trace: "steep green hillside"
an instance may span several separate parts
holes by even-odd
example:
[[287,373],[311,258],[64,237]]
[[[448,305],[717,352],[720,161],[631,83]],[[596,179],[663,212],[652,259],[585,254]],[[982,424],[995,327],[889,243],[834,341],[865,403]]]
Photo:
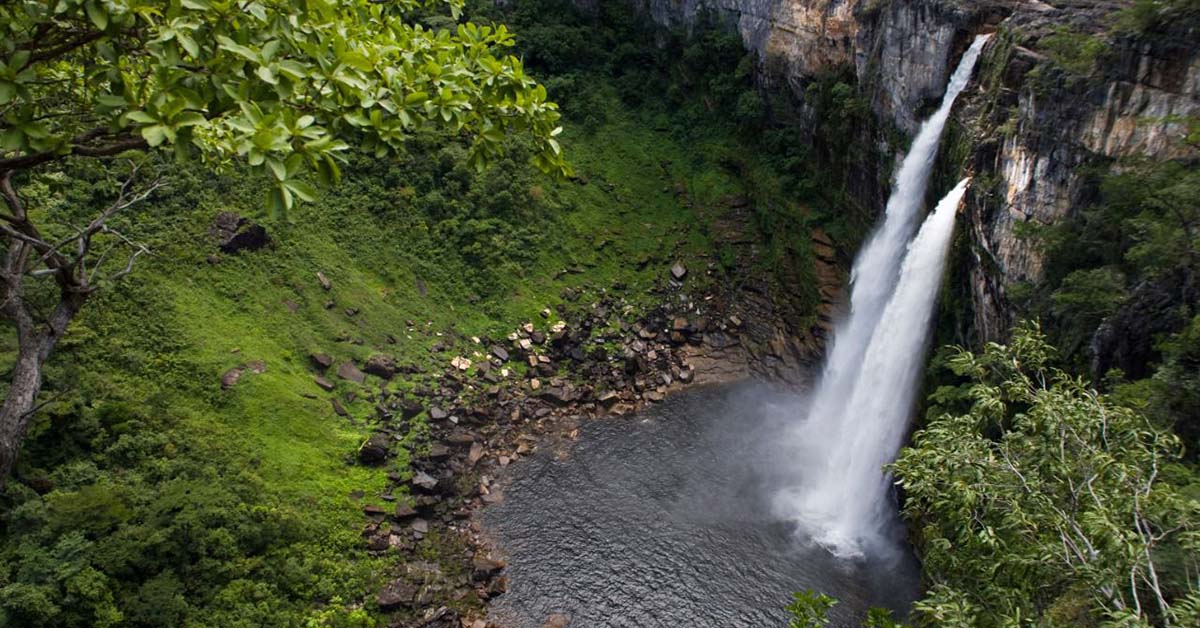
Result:
[[[586,293],[618,287],[633,304],[654,305],[651,288],[677,259],[701,270],[712,260],[711,232],[723,198],[750,193],[763,208],[760,217],[775,266],[811,267],[806,239],[778,227],[819,220],[794,200],[778,160],[759,150],[765,110],[736,62],[743,52],[726,44],[713,57],[698,48],[689,66],[673,63],[667,49],[649,67],[672,84],[670,103],[653,94],[630,94],[622,74],[599,60],[583,61],[567,74],[546,68],[573,121],[562,139],[578,177],[556,180],[527,166],[528,150],[517,143],[493,168],[479,174],[466,165],[465,150],[451,138],[429,133],[412,139],[409,154],[393,162],[353,161],[341,186],[279,221],[261,216],[263,183],[238,172],[170,171],[170,188],[122,219],[121,227],[154,250],[131,275],[88,305],[53,360],[41,409],[0,511],[0,626],[206,625],[371,625],[378,613],[373,595],[398,559],[368,553],[359,534],[364,504],[380,504],[388,472],[406,473],[404,457],[383,469],[359,466],[355,457],[373,419],[372,390],[431,385],[452,356],[473,352],[472,335],[498,336],[564,301],[564,289]],[[414,372],[387,382],[371,376],[361,387],[329,374],[337,389],[327,393],[314,384],[312,353],[328,353],[337,362],[387,353]],[[76,167],[65,176],[47,176],[38,188],[39,200],[65,214],[95,204],[110,190],[108,175]],[[221,254],[210,229],[218,212],[234,212],[265,224],[271,242],[263,249]],[[687,67],[727,67],[705,84],[684,80]],[[743,129],[723,125],[729,106],[740,107]],[[722,277],[719,264],[710,279],[694,272],[693,290]],[[425,426],[418,418],[407,438],[419,442]],[[436,559],[436,534],[420,550]],[[349,416],[335,413],[333,397]]]

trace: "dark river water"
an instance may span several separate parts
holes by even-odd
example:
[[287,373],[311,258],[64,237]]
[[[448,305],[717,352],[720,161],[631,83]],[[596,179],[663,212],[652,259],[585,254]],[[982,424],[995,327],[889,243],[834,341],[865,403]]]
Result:
[[503,478],[505,501],[484,511],[484,524],[500,552],[509,559],[510,590],[492,605],[492,618],[514,628],[540,628],[551,613],[569,616],[571,628],[637,627],[744,628],[786,627],[789,616],[784,610],[794,592],[811,588],[840,599],[831,614],[834,627],[858,626],[868,607],[885,606],[902,614],[919,592],[919,565],[900,543],[889,556],[843,561],[798,537],[794,526],[773,516],[770,501],[787,479],[778,459],[785,429],[797,414],[797,400],[755,384],[696,389],[635,415],[584,422],[575,443],[543,446],[538,453],[511,465]]

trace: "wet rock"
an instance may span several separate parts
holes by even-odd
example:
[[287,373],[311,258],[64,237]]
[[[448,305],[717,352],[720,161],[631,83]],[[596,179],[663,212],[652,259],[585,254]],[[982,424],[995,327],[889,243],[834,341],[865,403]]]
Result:
[[365,374],[351,361],[346,361],[339,366],[337,373],[340,378],[360,384],[365,381]]
[[217,215],[209,230],[210,235],[217,239],[219,248],[225,254],[235,254],[245,250],[258,250],[270,242],[265,228],[233,212],[222,212]]
[[369,357],[362,370],[366,373],[385,379],[391,379],[397,371],[397,367],[395,359],[389,356],[376,354]]
[[507,565],[504,561],[492,559],[484,557],[476,557],[472,563],[472,577],[475,581],[480,582],[490,579],[498,574]]
[[369,465],[377,465],[383,463],[389,452],[390,438],[387,434],[379,433],[375,433],[359,448],[359,460],[363,463]]
[[484,590],[485,597],[492,598],[497,597],[507,592],[509,585],[509,579],[505,576],[501,576],[492,580]]

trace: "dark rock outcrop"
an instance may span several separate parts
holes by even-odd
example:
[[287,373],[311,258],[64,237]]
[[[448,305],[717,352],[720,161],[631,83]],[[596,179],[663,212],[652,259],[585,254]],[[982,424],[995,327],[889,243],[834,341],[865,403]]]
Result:
[[245,250],[256,250],[265,246],[270,242],[265,228],[233,212],[221,212],[216,217],[209,230],[210,235],[216,239],[220,250],[227,254],[235,254]]

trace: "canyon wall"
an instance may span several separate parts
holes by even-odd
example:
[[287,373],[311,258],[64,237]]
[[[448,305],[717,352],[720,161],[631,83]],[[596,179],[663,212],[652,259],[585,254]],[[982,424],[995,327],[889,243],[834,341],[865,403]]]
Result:
[[[995,32],[977,72],[978,82],[964,94],[955,113],[956,171],[964,158],[977,179],[966,207],[967,265],[955,274],[973,306],[967,341],[974,342],[1003,338],[1015,315],[1005,294],[1015,283],[1039,281],[1046,261],[1035,240],[1022,236],[1022,223],[1054,224],[1087,206],[1096,194],[1084,168],[1133,157],[1162,159],[1198,157],[1196,145],[1181,140],[1200,115],[1200,31],[1182,24],[1150,36],[1119,34],[1112,28],[1113,13],[1129,3],[1120,1],[1051,0],[646,0],[645,11],[660,25],[685,26],[707,10],[736,25],[748,48],[759,56],[767,81],[785,81],[802,101],[806,85],[823,75],[852,72],[876,117],[865,137],[846,138],[846,145],[866,145],[863,172],[887,173],[896,148],[894,137],[911,134],[932,103],[939,98],[955,61],[977,32]],[[1073,75],[1038,45],[1064,28],[1085,44],[1091,37],[1103,42],[1103,67]],[[887,177],[851,174],[856,196],[873,207],[887,194]]]

